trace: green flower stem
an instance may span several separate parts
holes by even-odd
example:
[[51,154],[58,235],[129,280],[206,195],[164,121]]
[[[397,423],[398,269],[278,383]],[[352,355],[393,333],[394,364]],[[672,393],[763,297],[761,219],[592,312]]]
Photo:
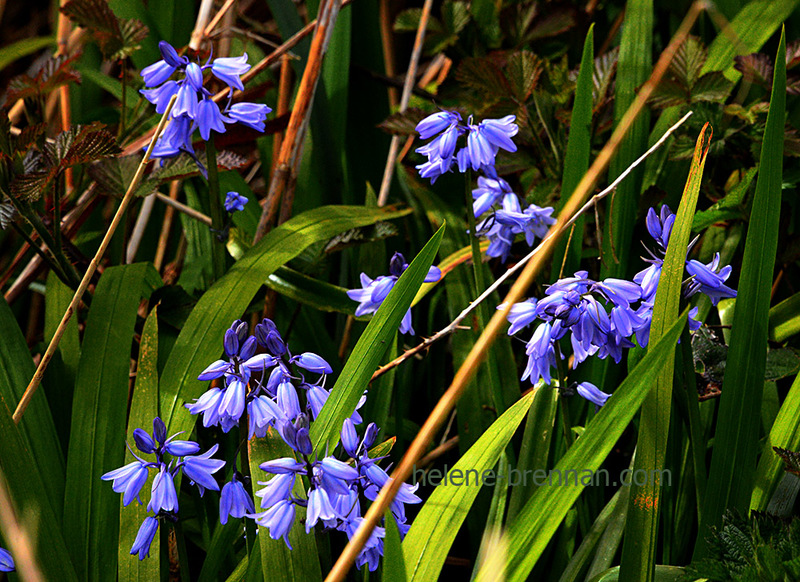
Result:
[[476,221],[473,210],[473,202],[471,186],[471,170],[467,170],[465,177],[465,194],[467,214],[467,224],[468,222],[472,258],[476,289],[479,294],[485,289],[485,284],[481,267],[481,256],[479,239],[476,230]]
[[217,164],[217,153],[214,145],[213,138],[206,142],[206,156],[207,162],[210,215],[212,222],[211,228],[213,233],[212,260],[214,272],[214,280],[217,280],[224,275],[225,267],[225,249],[224,242],[220,237],[223,230],[223,211],[220,196],[219,180]]

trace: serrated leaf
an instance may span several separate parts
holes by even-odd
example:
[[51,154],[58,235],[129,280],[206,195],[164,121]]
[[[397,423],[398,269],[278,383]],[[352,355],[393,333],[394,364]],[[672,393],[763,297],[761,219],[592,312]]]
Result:
[[594,66],[592,78],[594,87],[593,94],[594,109],[596,110],[605,100],[615,75],[619,51],[618,46],[598,57],[594,61]]
[[735,63],[734,68],[741,73],[744,81],[749,83],[753,83],[763,87],[770,87],[774,67],[771,58],[765,54],[757,53],[747,55],[737,56],[734,59]]
[[[411,8],[402,11],[397,16],[394,23],[394,31],[399,32],[415,32],[418,28],[422,12],[422,8]],[[425,31],[438,33],[442,31],[441,23],[437,19],[430,17]]]
[[515,97],[520,103],[524,103],[528,98],[536,86],[543,69],[540,58],[528,51],[515,52],[510,56],[504,69],[504,73]]
[[416,135],[416,125],[429,114],[418,108],[410,108],[405,111],[392,114],[377,126],[388,133],[407,136],[410,135]]
[[525,41],[529,43],[536,40],[556,36],[569,30],[576,25],[579,13],[574,7],[562,4],[544,14],[539,18],[535,19],[532,27],[525,37]]
[[458,67],[455,76],[460,83],[476,91],[480,98],[490,103],[497,101],[511,93],[511,87],[495,62],[487,57],[477,58],[469,57],[464,59]]
[[16,215],[16,209],[13,205],[9,200],[3,200],[0,204],[0,230],[4,230],[11,224],[14,219]]
[[469,11],[465,2],[455,1],[443,3],[442,12],[442,23],[445,29],[452,35],[458,35],[470,21]]
[[692,87],[696,81],[700,78],[702,69],[707,59],[707,51],[698,38],[689,36],[681,45],[676,52],[675,56],[670,63],[669,71],[687,87]]
[[99,47],[105,58],[115,60],[123,58],[139,48],[138,43],[147,36],[148,28],[141,21],[134,19],[118,19],[111,9],[106,0],[72,0],[61,8],[61,12],[84,28],[88,29],[97,42]]
[[78,58],[80,54],[76,54],[69,57],[64,56],[48,59],[35,76],[20,75],[10,81],[7,97],[7,102],[12,103],[18,100],[48,94],[60,86],[72,83],[80,83],[80,75],[71,68],[74,61]]
[[795,376],[800,370],[800,356],[797,351],[791,348],[781,348],[770,350],[767,355],[765,373],[765,381],[775,381],[784,378]]

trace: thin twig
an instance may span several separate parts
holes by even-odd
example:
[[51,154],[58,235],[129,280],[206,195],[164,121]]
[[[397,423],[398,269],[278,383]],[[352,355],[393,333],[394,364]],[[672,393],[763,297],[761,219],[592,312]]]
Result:
[[170,100],[166,109],[156,129],[152,140],[139,166],[101,243],[68,307],[43,356],[13,415],[14,422],[18,424],[41,381],[48,364],[52,358],[67,325],[83,296],[105,252],[116,229],[122,219],[143,175],[146,166],[150,159],[151,153],[168,120],[177,96],[175,94]]
[[212,218],[186,205],[181,203],[169,196],[167,196],[159,192],[157,192],[154,196],[166,204],[171,208],[183,213],[209,226],[212,226]]
[[[380,30],[384,62],[384,69],[385,73],[388,78],[393,78],[395,74],[394,59],[394,43],[390,12],[391,8],[391,0],[379,0],[379,14]],[[398,103],[397,88],[389,86],[388,89],[388,94],[390,109],[394,110]]]
[[[425,0],[422,10],[412,53],[404,84],[403,91],[398,111],[402,113],[407,109],[415,79],[424,41],[427,25],[433,2],[432,0]],[[384,206],[387,200],[390,186],[393,177],[395,162],[401,138],[395,134],[392,138],[378,198],[378,206]]]
[[574,215],[581,209],[600,176],[607,168],[613,155],[666,72],[678,48],[687,37],[702,8],[702,4],[694,3],[678,30],[658,60],[650,77],[644,84],[607,142],[564,206],[556,222],[534,256],[529,262],[505,298],[503,308],[497,310],[471,349],[464,362],[455,375],[450,386],[440,399],[387,482],[371,505],[359,527],[337,560],[325,581],[334,582],[343,580],[361,550],[397,493],[400,487],[412,473],[415,463],[426,451],[429,443],[456,404],[495,340],[506,324],[506,318],[512,305],[518,302],[534,279],[544,268],[558,241],[558,233],[571,223]]
[[202,33],[204,37],[209,37],[216,26],[229,9],[230,9],[236,0],[227,0],[225,3],[215,15],[213,19],[207,25]]
[[132,263],[137,253],[143,237],[155,203],[155,196],[151,195],[144,198],[126,249],[126,258],[125,263],[128,264]]
[[[170,233],[175,210],[176,209],[169,205],[165,211],[154,262],[155,267],[160,273],[169,240]],[[169,192],[169,200],[176,202],[180,185],[180,180],[174,180],[170,183]]]

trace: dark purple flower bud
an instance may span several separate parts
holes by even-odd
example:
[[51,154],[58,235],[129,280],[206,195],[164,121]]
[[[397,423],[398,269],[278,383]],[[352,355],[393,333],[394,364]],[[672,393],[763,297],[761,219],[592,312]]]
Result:
[[306,428],[300,428],[296,434],[296,440],[297,450],[304,455],[311,455],[313,451],[313,447],[309,435],[309,430]]
[[149,454],[153,453],[156,450],[157,446],[152,437],[144,430],[140,428],[136,428],[133,433],[133,438],[137,448],[144,453]]
[[249,336],[243,343],[240,350],[239,357],[243,360],[247,360],[251,358],[255,353],[257,346],[257,342],[255,336]]
[[266,349],[276,356],[281,356],[286,353],[287,349],[285,343],[277,330],[273,330],[267,334],[264,342]]
[[341,433],[341,441],[344,449],[350,456],[354,458],[356,457],[359,444],[358,437],[352,420],[348,418],[344,421]]
[[399,277],[405,271],[408,266],[408,264],[402,254],[397,251],[392,257],[390,261],[390,274]]
[[153,435],[159,443],[164,443],[167,437],[166,434],[166,427],[164,421],[159,417],[155,417],[153,424]]
[[175,68],[189,64],[188,58],[179,56],[175,48],[165,41],[159,41],[159,49],[164,60],[171,66]]
[[249,331],[249,325],[247,322],[237,319],[232,324],[230,328],[236,332],[238,338],[240,343],[244,342],[248,335]]
[[237,333],[231,328],[226,331],[224,339],[224,348],[226,353],[229,357],[233,357],[238,355],[239,351],[239,339]]
[[378,426],[374,423],[370,423],[367,427],[364,437],[363,442],[365,448],[371,448],[380,430]]

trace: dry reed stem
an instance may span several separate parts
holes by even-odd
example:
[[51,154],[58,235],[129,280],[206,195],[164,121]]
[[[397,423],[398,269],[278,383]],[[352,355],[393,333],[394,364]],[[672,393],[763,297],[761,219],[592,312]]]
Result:
[[48,364],[52,358],[66,327],[82,298],[105,252],[116,229],[121,221],[137,187],[142,177],[152,151],[168,120],[177,96],[175,94],[170,100],[166,109],[156,129],[152,140],[141,162],[138,167],[124,196],[101,243],[68,307],[43,356],[13,415],[14,422],[18,424],[41,381]]
[[212,33],[214,29],[219,22],[222,18],[233,5],[236,0],[227,0],[225,3],[215,15],[214,17],[208,24],[203,31],[202,36],[205,37],[209,37]]
[[277,166],[273,172],[267,197],[254,238],[255,244],[267,233],[277,214],[280,200],[282,201],[281,220],[285,220],[291,208],[296,180],[296,173],[304,143],[314,97],[321,72],[323,61],[338,13],[342,5],[342,0],[327,0],[320,5],[319,15],[307,62],[283,140]]
[[365,543],[391,503],[400,487],[410,475],[415,464],[424,454],[435,433],[455,406],[463,391],[506,323],[506,317],[512,305],[522,299],[523,295],[536,276],[545,268],[559,237],[582,206],[602,174],[607,168],[613,155],[632,124],[661,80],[680,45],[684,42],[703,7],[702,2],[695,2],[656,64],[650,77],[641,89],[607,142],[564,206],[556,222],[505,298],[503,308],[497,310],[473,346],[464,362],[455,375],[452,383],[427,419],[388,481],[370,507],[357,531],[349,542],[326,578],[326,582],[342,581]]
[[[384,71],[386,76],[391,79],[395,77],[394,50],[394,41],[390,10],[391,0],[379,0],[379,16],[381,40],[384,60]],[[396,87],[388,86],[388,95],[390,110],[394,110],[398,104],[398,95]]]
[[16,570],[21,579],[27,582],[43,582],[44,578],[36,563],[34,545],[33,541],[26,528],[22,526],[16,516],[4,475],[0,472],[0,528],[4,532],[4,536],[14,560]]
[[[175,208],[169,205],[165,211],[158,243],[154,260],[154,266],[160,273],[165,255],[174,216]],[[172,201],[177,201],[180,184],[180,180],[174,180],[170,182],[169,193],[169,199]]]
[[[406,75],[401,99],[398,112],[402,113],[407,109],[413,87],[424,42],[425,34],[433,2],[432,0],[425,0],[422,10],[410,61]],[[377,202],[379,206],[385,206],[394,172],[395,163],[400,143],[401,137],[394,134],[392,138]]]
[[204,33],[206,28],[214,2],[214,0],[202,0],[197,16],[195,25],[190,37],[189,48],[195,51],[199,49],[202,41],[205,35]]

